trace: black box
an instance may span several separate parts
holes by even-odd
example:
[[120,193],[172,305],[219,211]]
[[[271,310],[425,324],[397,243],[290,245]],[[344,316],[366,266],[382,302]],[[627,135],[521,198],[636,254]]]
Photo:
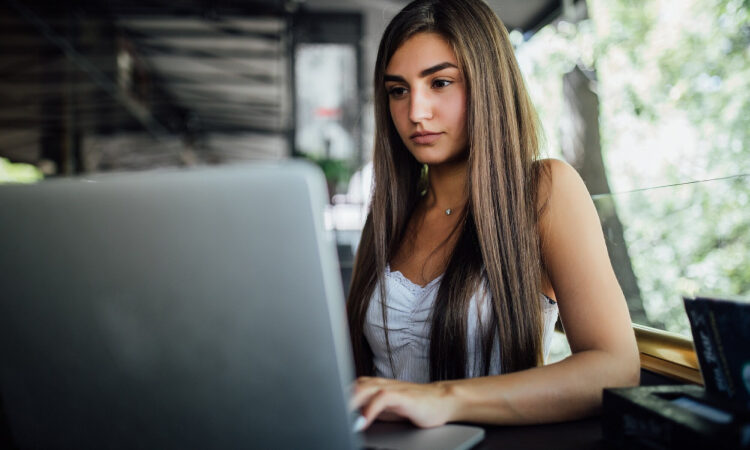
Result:
[[733,404],[706,392],[702,387],[695,385],[671,385],[667,386],[648,386],[605,389],[603,395],[603,413],[602,424],[604,438],[616,447],[623,448],[668,449],[750,449],[750,418],[747,412],[740,410]]
[[750,412],[750,302],[740,299],[717,298],[704,296],[693,298],[684,298],[684,305],[690,324],[694,343],[706,391],[718,397],[722,397],[736,404],[740,408]]
[[750,302],[739,299],[727,299],[702,296],[695,298],[684,298],[684,304],[690,322],[693,339],[705,386],[687,385],[649,386],[605,389],[603,393],[603,435],[612,445],[622,448],[671,449],[750,449]]

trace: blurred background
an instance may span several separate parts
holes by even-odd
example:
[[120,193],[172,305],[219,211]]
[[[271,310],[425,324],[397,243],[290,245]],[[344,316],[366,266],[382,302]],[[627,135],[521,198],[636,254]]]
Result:
[[[408,2],[400,0],[213,0],[170,2],[160,0],[55,2],[0,0],[0,182],[42,182],[46,179],[115,171],[132,171],[296,157],[307,158],[322,167],[331,192],[326,224],[336,233],[345,288],[368,205],[372,172],[370,162],[373,130],[371,77],[379,39],[388,21]],[[544,129],[544,155],[566,160],[580,172],[597,207],[615,270],[625,293],[634,322],[690,336],[680,296],[703,292],[750,297],[750,0],[490,0],[489,4],[505,22]]]

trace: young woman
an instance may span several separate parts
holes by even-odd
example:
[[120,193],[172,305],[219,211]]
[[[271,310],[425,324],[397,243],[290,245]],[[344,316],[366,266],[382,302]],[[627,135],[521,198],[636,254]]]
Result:
[[[405,7],[388,26],[380,44],[374,76],[376,121],[373,200],[356,259],[347,308],[358,376],[353,403],[369,424],[374,420],[408,420],[425,428],[453,421],[504,424],[536,423],[574,419],[593,413],[601,404],[602,388],[638,384],[639,360],[626,303],[610,264],[598,217],[586,188],[575,171],[562,161],[538,159],[537,122],[503,24],[482,0],[418,0]],[[542,365],[559,311],[573,355],[559,363]]]

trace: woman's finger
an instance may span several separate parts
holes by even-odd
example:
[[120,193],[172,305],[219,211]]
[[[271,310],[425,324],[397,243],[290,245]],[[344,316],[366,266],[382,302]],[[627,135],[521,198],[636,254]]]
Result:
[[381,389],[379,386],[373,385],[367,386],[355,386],[354,391],[349,403],[350,410],[354,411],[360,409],[364,405],[368,403],[373,395]]
[[360,408],[369,401],[370,397],[380,390],[387,386],[392,389],[398,385],[404,385],[405,383],[395,380],[373,377],[360,377],[354,383],[352,396],[349,403],[350,410],[354,411]]
[[387,391],[379,390],[370,397],[370,401],[362,408],[361,415],[365,418],[366,422],[363,429],[367,429],[377,417],[385,408],[387,404]]
[[382,417],[390,421],[396,420],[399,418],[409,418],[404,414],[401,403],[402,397],[400,393],[391,390],[381,389],[371,396],[369,403],[362,409],[362,415],[366,418],[365,430],[375,420]]

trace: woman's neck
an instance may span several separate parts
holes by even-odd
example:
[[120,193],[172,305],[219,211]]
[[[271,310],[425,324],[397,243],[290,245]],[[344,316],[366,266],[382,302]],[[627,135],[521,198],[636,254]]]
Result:
[[446,211],[451,210],[451,212],[460,210],[465,206],[467,199],[466,185],[467,169],[467,160],[463,160],[429,167],[428,175],[429,179],[429,188],[424,201],[424,205],[428,211],[433,210]]

